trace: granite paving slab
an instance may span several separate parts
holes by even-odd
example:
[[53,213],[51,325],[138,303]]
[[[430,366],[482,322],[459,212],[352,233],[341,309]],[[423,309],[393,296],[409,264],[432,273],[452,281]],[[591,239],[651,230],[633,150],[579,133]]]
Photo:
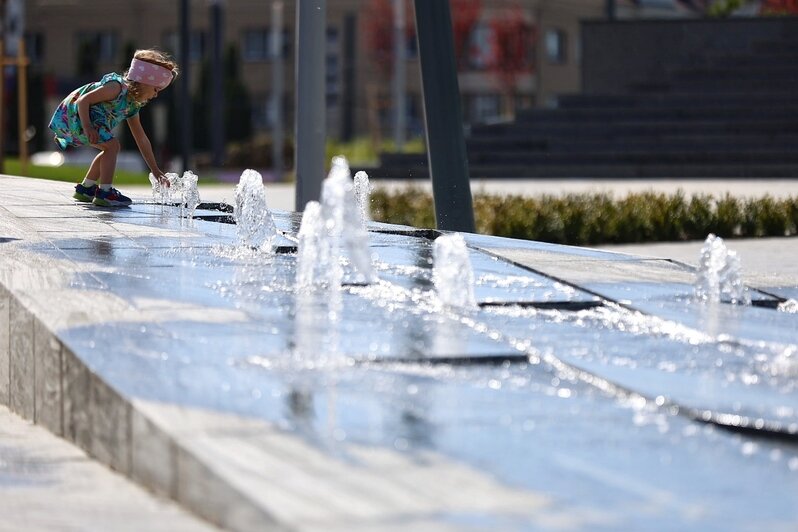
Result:
[[[789,333],[797,315],[771,308],[727,305],[700,307],[688,300],[691,273],[685,265],[610,252],[466,234],[480,301],[503,304],[464,310],[443,305],[431,285],[431,246],[440,232],[370,222],[368,242],[380,281],[369,285],[345,284],[340,291],[301,291],[295,287],[296,253],[259,253],[237,245],[235,226],[202,208],[204,220],[181,220],[178,208],[136,203],[129,209],[96,213],[102,232],[70,222],[71,231],[48,230],[47,215],[35,218],[41,230],[20,231],[32,218],[17,218],[0,198],[0,224],[14,240],[1,242],[0,279],[9,304],[0,307],[0,330],[17,331],[0,345],[0,363],[13,368],[0,392],[21,414],[55,427],[97,459],[216,524],[235,530],[396,529],[688,529],[790,528],[798,519],[798,392],[795,387],[797,339]],[[47,187],[49,198],[40,209],[69,206],[70,185],[25,181],[26,188]],[[274,220],[288,242],[295,241],[300,216],[276,211]],[[60,396],[42,379],[53,372],[54,352],[61,358]],[[31,321],[31,334],[9,325]],[[0,188],[20,181],[0,179]],[[37,360],[44,371],[36,381]]]
[[189,532],[209,531],[216,529],[167,500],[156,497],[93,460],[82,451],[50,433],[42,427],[35,426],[13,414],[4,405],[0,408],[0,530],[48,531],[61,530],[91,530]]

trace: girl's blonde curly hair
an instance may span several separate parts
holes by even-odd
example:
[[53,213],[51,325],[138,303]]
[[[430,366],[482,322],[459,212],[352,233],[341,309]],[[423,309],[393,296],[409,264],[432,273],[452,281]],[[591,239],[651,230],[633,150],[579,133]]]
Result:
[[[170,70],[174,79],[179,75],[179,69],[177,63],[166,53],[156,49],[140,49],[134,53],[133,58],[155,64]],[[128,78],[129,70],[125,70],[124,76],[128,84],[128,93],[130,98],[137,102],[142,104],[147,102],[141,100],[141,84]]]

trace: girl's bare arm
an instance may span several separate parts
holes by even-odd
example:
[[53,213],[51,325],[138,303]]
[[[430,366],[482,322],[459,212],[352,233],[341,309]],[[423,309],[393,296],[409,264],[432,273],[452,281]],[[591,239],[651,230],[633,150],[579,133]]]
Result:
[[99,139],[99,135],[96,129],[91,122],[89,110],[90,105],[115,99],[119,94],[121,90],[121,85],[116,82],[109,82],[79,97],[76,101],[81,125],[91,144],[96,144]]
[[162,182],[165,178],[163,173],[157,164],[150,141],[143,128],[138,113],[132,117],[128,118],[127,121],[129,127],[142,156],[153,175]]

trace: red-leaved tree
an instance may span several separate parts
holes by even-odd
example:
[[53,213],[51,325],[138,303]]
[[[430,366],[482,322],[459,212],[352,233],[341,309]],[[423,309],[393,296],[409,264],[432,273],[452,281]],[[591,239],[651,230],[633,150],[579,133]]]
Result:
[[482,10],[482,4],[481,0],[450,0],[450,4],[455,55],[458,67],[458,70],[462,70],[467,64],[470,53],[470,37],[479,20]]
[[[378,148],[382,143],[382,124],[381,113],[391,105],[390,99],[387,95],[392,77],[395,58],[394,41],[394,12],[392,0],[371,0],[366,4],[361,21],[361,32],[364,40],[365,52],[377,75],[375,79],[369,79],[366,85],[366,105],[368,126],[372,144]],[[415,34],[414,13],[411,0],[403,0],[405,12],[405,39],[413,39]]]
[[491,57],[489,63],[489,69],[494,74],[504,98],[504,109],[507,114],[512,115],[515,111],[515,98],[520,78],[524,75],[533,73],[536,32],[535,26],[527,20],[520,5],[515,5],[491,19],[492,41]]
[[798,14],[798,0],[763,0],[760,6],[760,10],[762,14],[771,15],[783,15]]
[[[394,13],[392,0],[371,0],[366,6],[361,20],[362,24],[361,30],[364,37],[367,55],[374,66],[384,80],[390,79],[393,71],[394,55]],[[405,38],[410,39],[415,35],[414,14],[411,0],[404,0],[405,8]]]

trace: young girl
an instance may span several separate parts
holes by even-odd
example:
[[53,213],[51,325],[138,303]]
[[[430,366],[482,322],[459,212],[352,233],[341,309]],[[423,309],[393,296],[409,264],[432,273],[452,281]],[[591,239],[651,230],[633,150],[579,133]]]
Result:
[[157,50],[136,50],[129,69],[123,76],[115,73],[106,74],[100,81],[91,83],[74,90],[58,107],[48,125],[55,132],[55,141],[62,150],[70,146],[90,145],[100,151],[91,164],[82,182],[76,185],[73,197],[77,200],[101,206],[122,206],[131,204],[131,200],[112,187],[113,180],[120,143],[113,135],[112,131],[122,120],[126,120],[141,154],[153,175],[168,186],[168,182],[156,162],[150,142],[140,122],[139,110],[172,82],[178,73],[177,64],[165,54]]

